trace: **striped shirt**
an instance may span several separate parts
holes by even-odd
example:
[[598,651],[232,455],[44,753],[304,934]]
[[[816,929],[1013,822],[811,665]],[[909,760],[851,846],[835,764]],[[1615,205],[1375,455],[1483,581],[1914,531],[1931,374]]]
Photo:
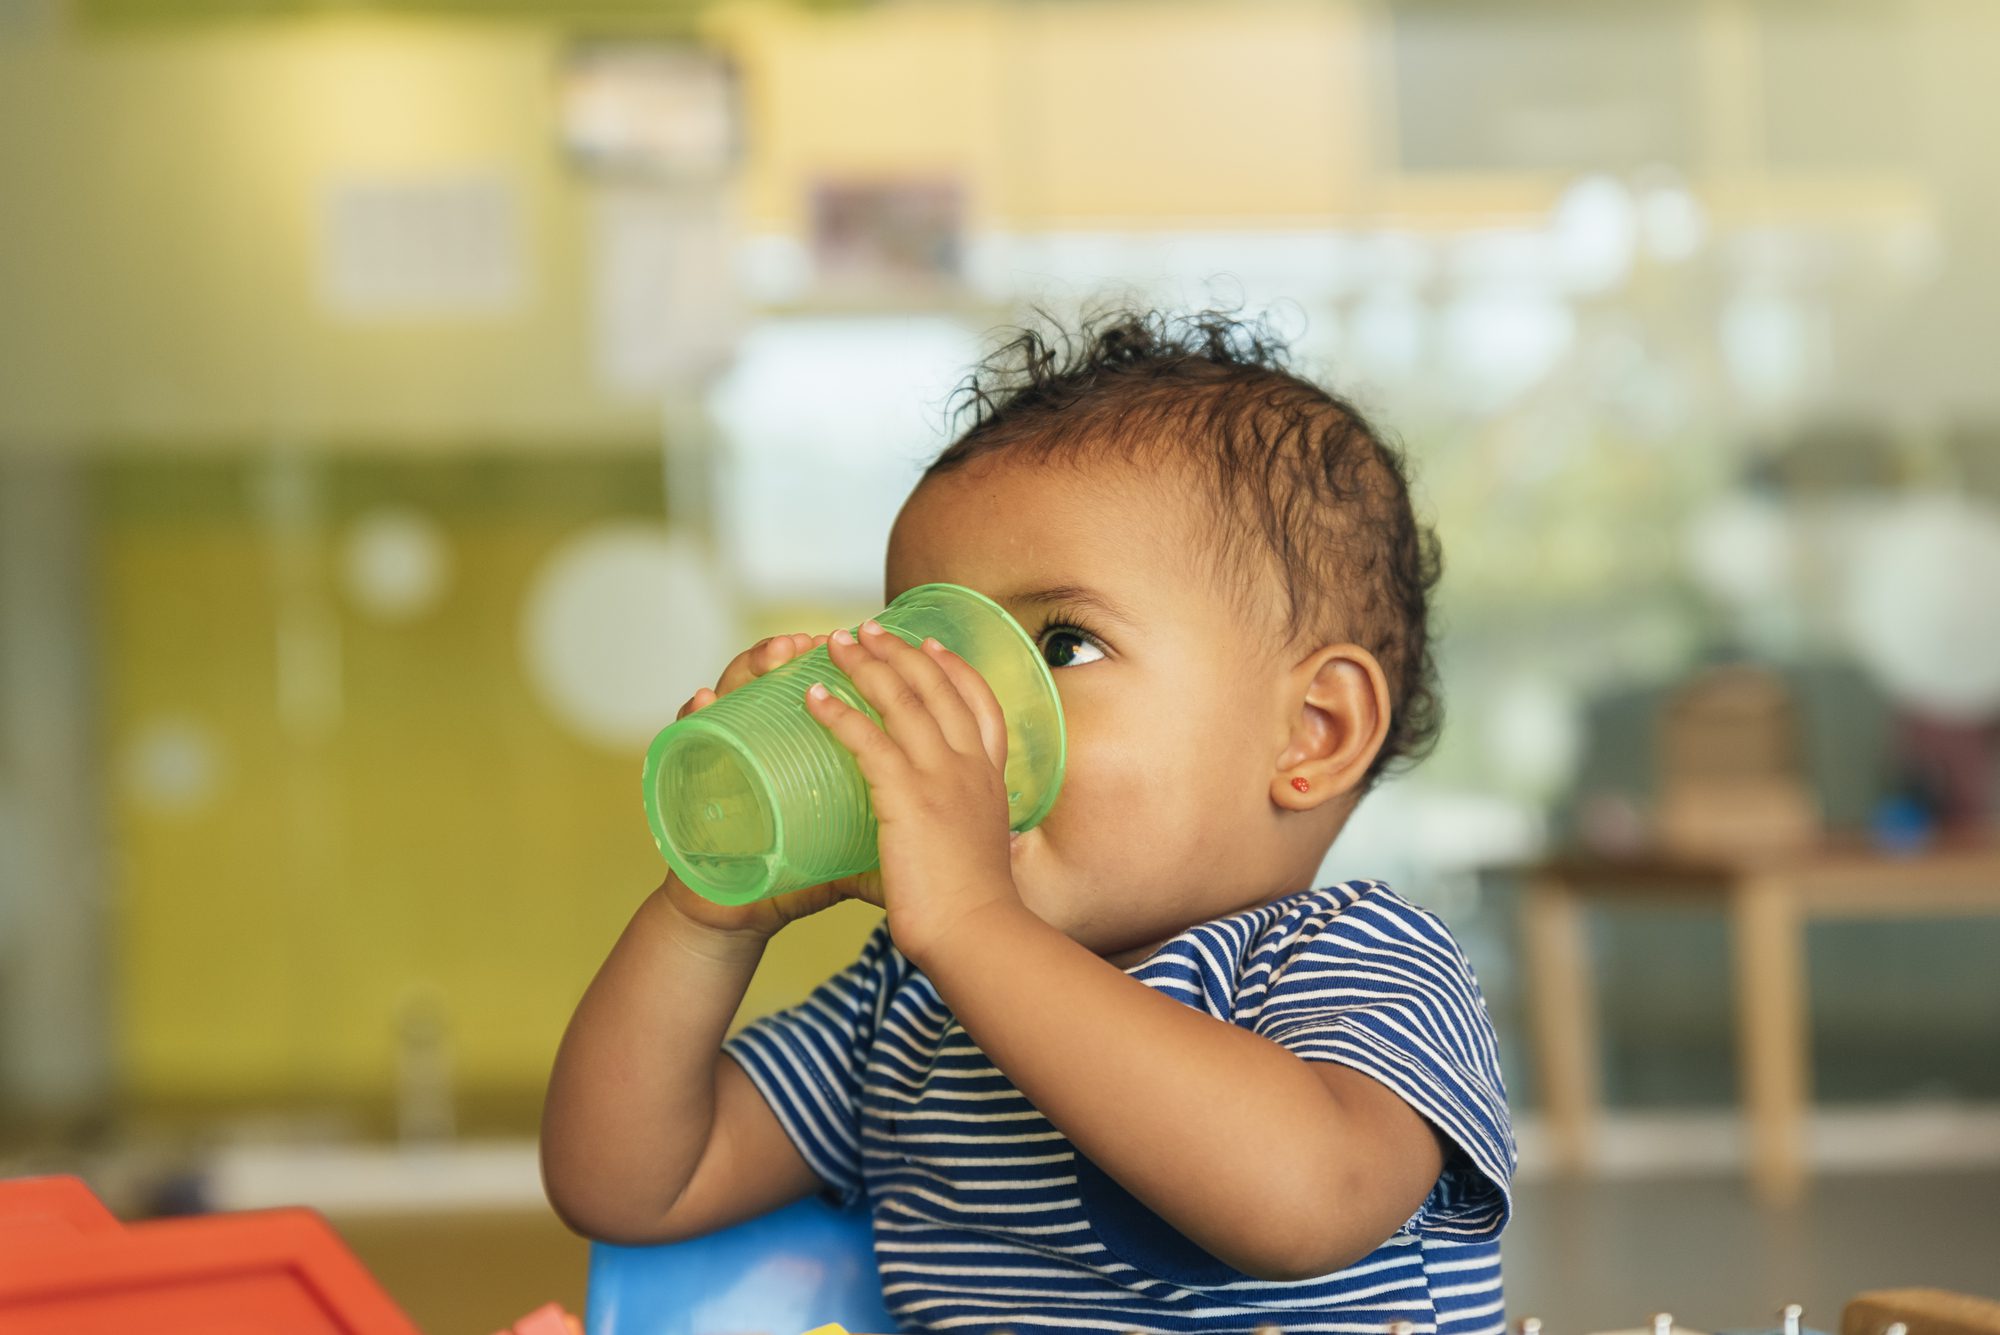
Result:
[[885,921],[853,962],[797,1006],[751,1023],[725,1042],[837,1204],[871,1209],[885,1305],[907,1331],[1244,1332],[1267,1323],[1286,1331],[1381,1335],[1397,1320],[1423,1335],[1492,1335],[1505,1329],[1498,1237],[1508,1216],[1515,1151],[1492,1028],[1474,974],[1442,921],[1372,880],[1313,889],[1185,930],[1126,973],[1177,1001],[1271,1039],[1305,1060],[1341,1063],[1386,1084],[1445,1134],[1446,1166],[1418,1212],[1373,1252],[1339,1272],[1301,1281],[1260,1280],[1215,1259],[1134,1198],[1072,1146],[974,1045],[925,975],[894,947]]

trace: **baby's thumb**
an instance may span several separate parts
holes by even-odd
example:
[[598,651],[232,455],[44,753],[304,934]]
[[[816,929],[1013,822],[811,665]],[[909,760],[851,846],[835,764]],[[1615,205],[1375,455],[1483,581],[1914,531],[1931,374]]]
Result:
[[885,907],[879,866],[837,880],[834,885],[845,897],[861,900],[877,907]]

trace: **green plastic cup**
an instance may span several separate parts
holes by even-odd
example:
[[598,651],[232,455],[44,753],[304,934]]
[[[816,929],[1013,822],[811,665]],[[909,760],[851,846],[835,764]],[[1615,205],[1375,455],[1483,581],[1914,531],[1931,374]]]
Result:
[[[869,785],[847,749],[806,708],[805,691],[815,681],[880,724],[878,715],[820,645],[659,731],[647,750],[642,775],[644,810],[658,848],[683,883],[717,904],[738,905],[867,871],[880,863]],[[1057,800],[1066,762],[1066,736],[1059,695],[1041,652],[1027,631],[997,603],[964,586],[934,582],[907,590],[873,619],[912,645],[932,637],[966,660],[989,684],[1002,708],[1009,737],[1005,770],[1011,830],[1026,831],[1039,823]]]

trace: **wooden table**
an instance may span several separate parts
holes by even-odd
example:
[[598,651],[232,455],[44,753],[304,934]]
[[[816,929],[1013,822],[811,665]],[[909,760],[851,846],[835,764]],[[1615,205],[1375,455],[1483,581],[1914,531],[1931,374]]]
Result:
[[1857,837],[1835,839],[1811,850],[1789,855],[1693,862],[1654,854],[1614,859],[1579,854],[1499,869],[1521,880],[1530,1029],[1559,1167],[1572,1174],[1589,1171],[1600,1102],[1596,1012],[1584,917],[1588,904],[1646,901],[1709,906],[1724,912],[1731,934],[1741,1097],[1747,1126],[1750,1180],[1759,1200],[1780,1205],[1797,1199],[1805,1184],[1803,1122],[1811,1100],[1804,925],[1813,918],[1877,918],[2000,914],[2000,838],[1986,835],[1941,840],[1924,850],[1903,854],[1881,852]]

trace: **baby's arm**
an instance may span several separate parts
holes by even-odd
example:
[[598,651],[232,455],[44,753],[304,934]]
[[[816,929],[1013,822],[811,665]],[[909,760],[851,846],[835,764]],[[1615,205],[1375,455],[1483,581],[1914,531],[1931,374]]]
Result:
[[[823,1185],[786,1134],[767,1101],[720,1044],[769,938],[788,922],[839,901],[848,891],[835,882],[732,908],[706,902],[671,874],[640,906],[582,998],[560,1045],[545,1100],[540,1149],[545,1190],[558,1215],[578,1233],[620,1243],[678,1240],[734,1223],[803,1196]],[[676,715],[683,718],[828,639],[801,633],[768,637],[733,658],[712,690],[699,690]]]
[[720,1051],[721,1042],[763,951],[764,935],[716,931],[691,920],[672,905],[665,884],[642,903],[583,996],[561,1042],[547,1092],[541,1131],[541,1163],[546,1192],[555,1211],[572,1230],[590,1237],[627,1245],[684,1239],[751,1217],[808,1194],[822,1185],[740,1066]]
[[1083,1154],[1168,1223],[1216,1257],[1245,1273],[1267,1280],[1300,1280],[1343,1269],[1387,1241],[1421,1206],[1444,1169],[1444,1149],[1428,1121],[1394,1092],[1355,1070],[1300,1058],[1268,1038],[1179,1003],[1111,965],[1020,906],[990,908],[917,960],[977,1045]]

